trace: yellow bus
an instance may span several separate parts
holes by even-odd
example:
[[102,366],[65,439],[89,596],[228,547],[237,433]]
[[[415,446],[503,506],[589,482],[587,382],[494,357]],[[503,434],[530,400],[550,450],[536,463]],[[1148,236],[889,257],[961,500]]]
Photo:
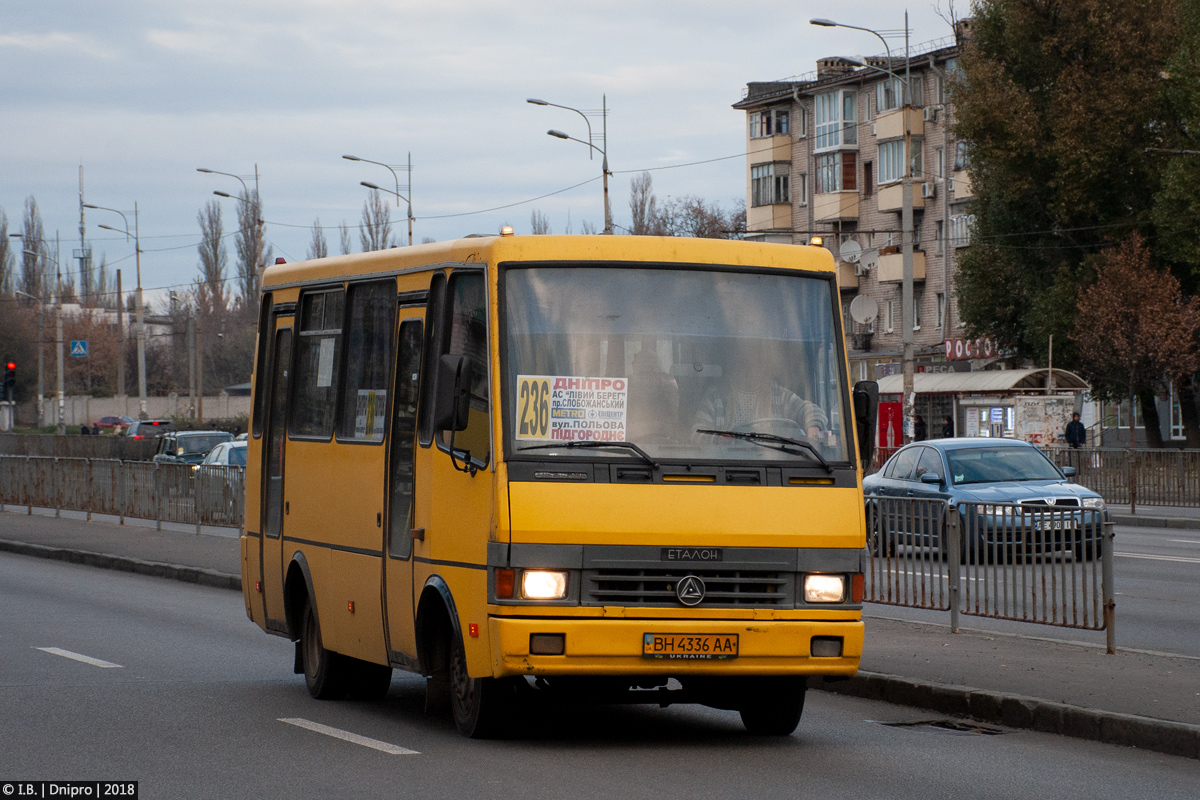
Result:
[[450,708],[461,733],[478,738],[502,733],[516,705],[540,698],[666,704],[692,702],[738,711],[749,732],[791,734],[801,717],[807,676],[849,676],[858,669],[863,641],[861,609],[865,534],[861,477],[873,437],[874,383],[849,384],[834,263],[827,249],[713,240],[617,236],[518,236],[503,234],[273,266],[265,271],[255,366],[241,557],[246,614],[264,630],[295,641],[295,667],[316,699],[380,697],[387,693],[394,668],[426,676],[428,708]]

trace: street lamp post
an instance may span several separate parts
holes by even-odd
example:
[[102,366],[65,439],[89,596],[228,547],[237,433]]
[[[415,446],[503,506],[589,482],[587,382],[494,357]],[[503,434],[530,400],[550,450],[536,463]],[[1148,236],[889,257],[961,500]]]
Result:
[[401,194],[401,187],[395,168],[385,163],[350,155],[342,155],[343,159],[351,161],[369,163],[385,167],[392,172],[396,186],[396,191],[386,190],[366,181],[359,184],[380,191],[386,191],[394,195],[397,199],[397,208],[402,199],[407,205],[408,241],[410,247],[413,243],[413,215],[411,199],[412,184],[411,179],[412,172],[411,151],[407,154],[407,170],[408,184],[403,187],[408,194],[407,196]]
[[914,413],[915,409],[914,380],[914,338],[913,334],[914,304],[913,251],[914,226],[912,188],[912,142],[910,121],[912,106],[910,72],[908,11],[905,11],[905,75],[903,79],[891,71],[892,63],[890,50],[884,37],[875,30],[819,18],[810,19],[810,24],[825,27],[840,27],[867,32],[877,37],[884,44],[889,70],[882,70],[903,83],[902,109],[904,128],[904,150],[905,166],[902,181],[902,204],[901,217],[902,239],[902,351],[904,435],[905,441],[911,441],[915,428]]
[[601,147],[597,147],[592,141],[593,137],[590,122],[586,113],[576,108],[561,105],[535,98],[528,98],[527,103],[542,106],[547,106],[559,108],[577,113],[583,117],[588,127],[588,141],[577,139],[557,130],[548,130],[547,134],[554,137],[583,143],[593,150],[600,153],[602,157],[602,172],[605,226],[603,233],[609,235],[613,235],[613,230],[609,191],[608,178],[610,174],[607,158],[607,116],[606,95],[603,95],[601,113],[603,124],[601,138]]
[[[261,257],[264,221],[259,212],[261,208],[261,200],[259,184],[259,171],[255,163],[255,187],[254,199],[256,240],[259,251],[255,258]],[[246,181],[238,175],[206,168],[197,168],[197,172],[208,174],[215,174],[233,178],[239,181],[243,187],[243,196],[249,206],[250,193]],[[255,264],[255,270],[257,283],[260,293],[263,279],[264,264]],[[214,190],[214,194],[223,197],[232,198],[234,196]]]
[[[139,419],[148,419],[148,408],[145,357],[146,339],[142,280],[140,266],[140,253],[139,216],[137,202],[135,201],[134,214],[135,218],[132,236],[135,243],[136,287],[135,295],[136,311],[135,333],[137,356],[139,403]],[[120,233],[124,233],[128,241],[131,235],[126,215],[119,210],[85,203],[85,208],[110,211],[121,216],[125,224],[124,231],[101,223],[98,227]],[[125,302],[123,298],[119,302]]]
[[[45,253],[30,249],[23,233],[11,233],[10,237],[23,239],[23,253],[39,258],[44,255],[54,262],[58,276],[57,287],[58,296],[55,303],[57,355],[57,399],[58,403],[57,424],[59,435],[65,434],[65,405],[62,339],[63,333],[61,311],[61,267],[57,261]],[[39,427],[43,426],[45,421],[44,408],[44,355],[43,351],[44,319],[44,303],[42,299],[21,290],[14,290],[15,294],[23,295],[37,302],[39,306],[38,341],[38,419]],[[34,245],[42,244],[49,248],[48,242],[42,239]]]

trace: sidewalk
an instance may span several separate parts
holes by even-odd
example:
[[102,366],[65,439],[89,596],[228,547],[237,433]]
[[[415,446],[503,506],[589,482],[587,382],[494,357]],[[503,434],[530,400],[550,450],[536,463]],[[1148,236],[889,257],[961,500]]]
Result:
[[1137,505],[1131,513],[1130,505],[1119,505],[1109,504],[1108,507],[1111,518],[1116,525],[1124,525],[1178,529],[1200,529],[1200,508],[1165,506]]
[[[985,723],[1050,732],[1200,759],[1200,659],[1119,649],[1117,655],[1106,655],[1102,647],[1070,643],[1070,631],[1045,626],[1042,638],[968,630],[952,635],[948,627],[889,619],[887,607],[869,605],[866,610],[866,646],[859,675],[847,681],[813,681],[814,688],[926,709],[931,714],[971,717]],[[158,532],[152,523],[118,525],[115,520],[85,522],[79,514],[57,519],[40,512],[28,517],[20,507],[0,514],[0,550],[166,577],[240,590],[239,546],[235,530],[217,529],[198,535],[192,526]],[[1200,524],[1200,509],[1179,509],[1177,514],[1135,515],[1138,519],[1175,519]]]

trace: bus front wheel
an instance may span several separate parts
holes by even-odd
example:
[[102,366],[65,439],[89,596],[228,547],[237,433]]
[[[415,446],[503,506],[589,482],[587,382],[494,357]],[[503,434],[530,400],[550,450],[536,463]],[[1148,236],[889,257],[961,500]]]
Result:
[[468,674],[465,653],[462,642],[455,636],[453,640],[450,662],[450,698],[455,724],[461,734],[470,738],[492,738],[502,733],[503,723],[507,716],[507,708],[512,688],[510,682],[491,678],[473,678]]
[[347,680],[347,666],[343,657],[324,648],[322,641],[318,621],[310,600],[305,602],[302,618],[300,636],[300,647],[306,684],[311,695],[316,699],[340,699],[346,695],[348,689]]
[[787,736],[794,732],[802,716],[806,690],[805,679],[790,679],[778,678],[763,681],[764,685],[751,691],[742,703],[739,711],[743,724],[750,734],[767,736]]

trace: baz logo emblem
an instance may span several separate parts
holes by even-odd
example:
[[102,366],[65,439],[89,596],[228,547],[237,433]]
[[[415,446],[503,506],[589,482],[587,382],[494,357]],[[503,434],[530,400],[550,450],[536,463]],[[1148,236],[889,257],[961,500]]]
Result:
[[703,581],[699,577],[692,575],[688,575],[681,579],[677,584],[675,588],[677,597],[680,603],[686,606],[695,606],[701,603],[705,596],[705,586]]
[[723,550],[719,548],[661,548],[660,561],[712,562],[719,562],[723,560]]

